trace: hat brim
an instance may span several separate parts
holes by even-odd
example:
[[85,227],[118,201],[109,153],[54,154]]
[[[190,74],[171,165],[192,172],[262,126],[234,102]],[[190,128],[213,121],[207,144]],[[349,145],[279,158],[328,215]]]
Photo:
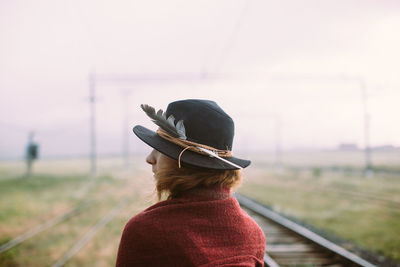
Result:
[[[133,132],[144,142],[158,151],[178,161],[178,157],[183,148],[160,137],[157,133],[142,126],[138,125],[133,128]],[[198,167],[210,169],[223,170],[234,170],[238,168],[222,161],[216,158],[205,155],[200,154],[189,150],[186,150],[181,157],[181,162],[187,164]],[[250,165],[251,161],[238,158],[234,157],[225,157],[223,158],[231,162],[244,168]]]

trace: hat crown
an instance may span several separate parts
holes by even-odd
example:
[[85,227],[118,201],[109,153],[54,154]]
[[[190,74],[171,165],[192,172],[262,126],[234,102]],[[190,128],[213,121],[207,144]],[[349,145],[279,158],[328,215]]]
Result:
[[221,109],[216,102],[208,100],[190,99],[186,100],[182,100],[173,102],[168,105],[166,112],[167,117],[173,115],[176,121],[183,120],[186,132],[187,140],[209,146],[213,147],[220,150],[232,150],[232,146],[234,134],[234,123],[231,117]]

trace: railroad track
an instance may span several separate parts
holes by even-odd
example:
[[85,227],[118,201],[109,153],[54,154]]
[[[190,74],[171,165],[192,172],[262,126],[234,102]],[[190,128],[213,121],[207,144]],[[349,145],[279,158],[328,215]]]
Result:
[[94,225],[60,258],[51,267],[62,267],[76,254],[96,235],[98,231],[105,227],[120,211],[124,207],[128,204],[129,195],[121,200],[114,206]]
[[354,254],[301,226],[254,201],[237,193],[235,195],[241,206],[260,226],[265,234],[267,242],[266,253],[264,258],[264,262],[266,266],[274,267],[279,266],[328,266],[332,267],[347,266],[359,266],[370,267],[377,266]]

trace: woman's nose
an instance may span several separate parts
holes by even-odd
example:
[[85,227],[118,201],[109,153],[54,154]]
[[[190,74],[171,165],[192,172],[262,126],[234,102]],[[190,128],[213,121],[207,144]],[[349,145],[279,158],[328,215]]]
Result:
[[154,158],[154,153],[152,152],[146,157],[146,161],[147,163],[152,165],[156,163],[155,156]]

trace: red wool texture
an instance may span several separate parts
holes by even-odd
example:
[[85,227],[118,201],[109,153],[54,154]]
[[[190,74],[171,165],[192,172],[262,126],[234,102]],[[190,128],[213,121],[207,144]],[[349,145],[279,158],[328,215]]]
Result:
[[148,208],[132,218],[126,225],[121,238],[116,265],[117,267],[134,266],[242,266],[263,266],[263,258],[265,250],[265,237],[263,232],[257,224],[241,209],[237,200],[229,195],[222,199],[211,199],[206,197],[189,195],[175,199],[160,202]]

